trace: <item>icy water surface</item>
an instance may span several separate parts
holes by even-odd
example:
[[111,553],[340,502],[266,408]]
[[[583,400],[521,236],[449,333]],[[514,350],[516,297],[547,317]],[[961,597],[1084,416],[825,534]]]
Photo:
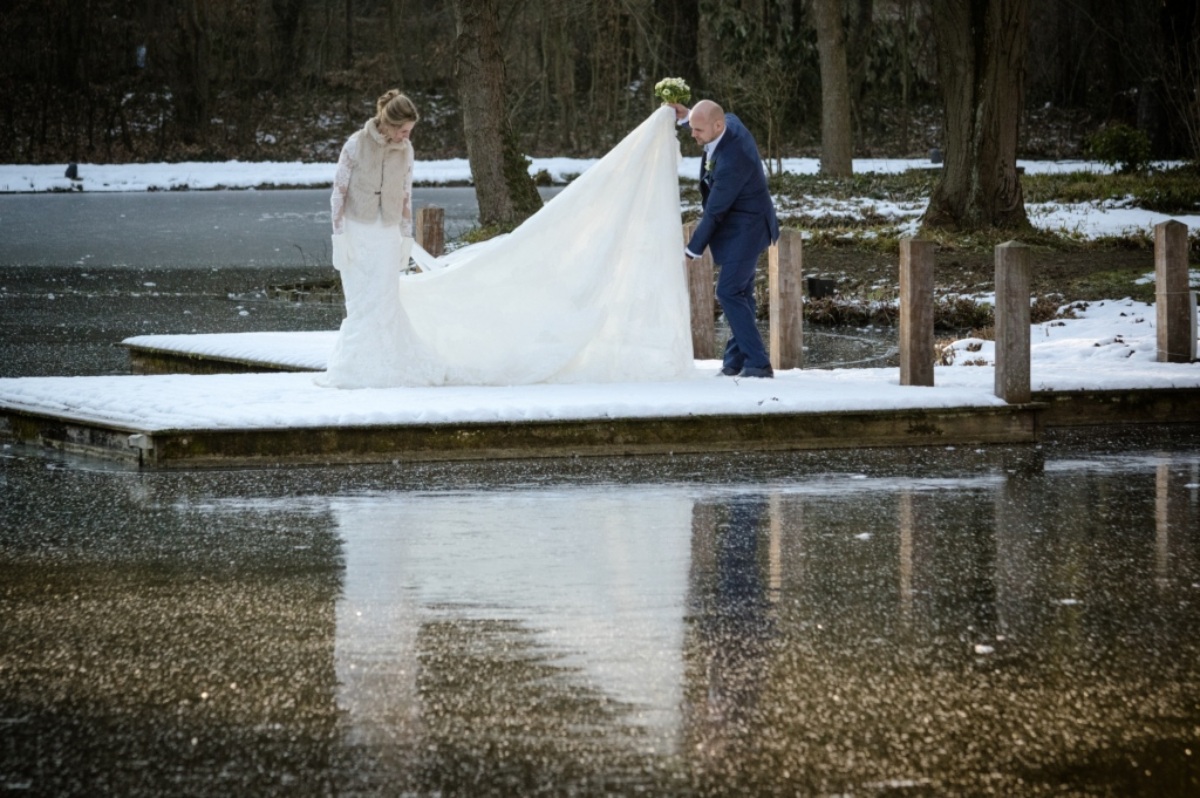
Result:
[[1104,437],[1060,436],[1041,446],[181,473],[134,473],[9,447],[0,452],[0,791],[24,795],[1128,795],[1186,796],[1200,791],[1200,429],[1177,428]]

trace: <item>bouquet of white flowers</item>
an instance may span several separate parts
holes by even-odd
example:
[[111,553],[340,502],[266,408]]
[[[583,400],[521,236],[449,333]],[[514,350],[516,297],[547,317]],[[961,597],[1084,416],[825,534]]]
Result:
[[654,93],[664,104],[677,103],[686,105],[690,100],[690,88],[682,78],[664,78],[657,83],[654,88]]

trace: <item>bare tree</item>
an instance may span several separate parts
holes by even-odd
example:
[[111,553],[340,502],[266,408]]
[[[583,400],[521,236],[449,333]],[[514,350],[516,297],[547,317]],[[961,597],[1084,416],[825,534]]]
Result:
[[528,161],[518,148],[516,138],[507,121],[505,69],[495,0],[454,0],[456,27],[456,46],[455,73],[469,162],[479,204],[481,224],[508,227],[518,224],[541,207],[541,198],[528,172]]
[[798,49],[801,45],[801,24],[789,5],[781,0],[746,0],[738,6],[715,1],[702,3],[705,24],[698,37],[707,49],[701,53],[701,70],[706,70],[707,83],[726,110],[734,111],[750,128],[765,127],[765,135],[758,139],[763,155],[771,172],[780,171],[786,115],[793,109],[796,86],[795,74]]
[[1181,131],[1181,149],[1189,149],[1192,159],[1200,159],[1200,12],[1195,3],[1184,0],[1172,0],[1163,3],[1159,13],[1159,25],[1163,43],[1159,51],[1159,63],[1158,72],[1163,78],[1153,82],[1159,101],[1175,119],[1170,129]]
[[[493,96],[525,152],[586,156],[603,152],[653,107],[652,86],[663,76],[687,78],[695,98],[716,98],[754,129],[770,161],[825,143],[823,165],[832,169],[834,144],[911,154],[935,145],[952,155],[928,221],[955,224],[1020,223],[1022,217],[1013,158],[1017,129],[1036,124],[1050,135],[1020,140],[1023,156],[1073,156],[1101,122],[1134,124],[1152,137],[1155,158],[1195,157],[1200,150],[1200,12],[1195,0],[1066,0],[1050,3],[995,0],[766,0],[492,0],[505,67]],[[455,3],[420,0],[3,0],[0,39],[21,44],[0,51],[0,160],[25,161],[170,159],[199,157],[329,159],[368,109],[360,100],[393,85],[412,93],[426,114],[418,133],[423,156],[456,157],[466,150],[455,83],[457,47]],[[840,7],[851,118],[849,136],[826,132],[827,115],[816,112],[834,93],[821,87],[829,74],[811,16]],[[926,126],[923,114],[945,88],[946,130]],[[500,73],[488,66],[462,84],[483,97]],[[510,162],[522,185],[526,167],[519,157]],[[489,130],[488,124],[471,121],[468,130]],[[934,43],[942,50],[940,81]]]
[[291,80],[295,80],[298,71],[300,48],[299,37],[305,0],[272,0],[264,10],[267,20],[270,61],[262,76],[275,86],[285,86]]
[[344,60],[344,67],[348,70],[352,68],[354,60],[354,7],[353,0],[345,0],[344,12],[345,30],[344,52],[343,56]]
[[922,220],[925,225],[966,229],[1000,228],[1017,229],[1029,227],[1016,160],[1024,88],[1025,62],[1029,33],[1029,0],[933,0],[932,15],[944,109],[945,163]]
[[209,57],[210,35],[206,5],[196,0],[187,0],[176,7],[176,38],[170,43],[173,57],[172,73],[175,96],[174,109],[179,128],[179,137],[187,144],[201,144],[207,137],[211,98],[210,81],[211,66]]
[[820,59],[822,120],[821,126],[822,138],[820,173],[835,176],[848,176],[852,174],[851,98],[846,53],[846,38],[843,20],[843,0],[814,0],[813,10]]

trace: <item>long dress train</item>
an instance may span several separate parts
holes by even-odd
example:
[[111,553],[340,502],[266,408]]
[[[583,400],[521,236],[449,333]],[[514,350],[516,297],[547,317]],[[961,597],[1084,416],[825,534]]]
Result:
[[[381,307],[396,302],[399,321],[371,324],[362,334],[381,335],[379,363],[338,363],[336,385],[510,385],[546,382],[671,381],[689,376],[693,368],[678,189],[679,148],[673,110],[662,107],[511,234],[458,250],[441,259],[444,268],[397,278],[390,292],[383,277],[368,287],[378,295],[362,301],[380,305],[370,318],[391,318],[395,311]],[[360,333],[343,325],[342,336]],[[357,251],[349,258],[356,261],[368,253]]]

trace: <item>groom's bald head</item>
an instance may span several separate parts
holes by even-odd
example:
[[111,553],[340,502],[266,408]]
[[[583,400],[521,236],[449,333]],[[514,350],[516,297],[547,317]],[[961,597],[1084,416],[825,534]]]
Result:
[[694,140],[702,146],[716,139],[725,130],[725,114],[722,108],[716,103],[710,100],[700,100],[691,110],[689,117],[689,122]]

